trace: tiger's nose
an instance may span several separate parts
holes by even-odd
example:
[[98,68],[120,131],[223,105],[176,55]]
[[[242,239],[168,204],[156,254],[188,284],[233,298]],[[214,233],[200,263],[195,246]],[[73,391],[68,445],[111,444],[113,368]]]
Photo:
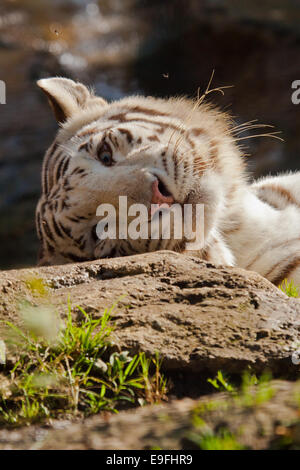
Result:
[[174,203],[174,198],[172,194],[171,194],[166,186],[160,179],[156,179],[152,184],[152,196],[151,203],[154,204],[160,204],[158,205],[165,204],[170,205]]

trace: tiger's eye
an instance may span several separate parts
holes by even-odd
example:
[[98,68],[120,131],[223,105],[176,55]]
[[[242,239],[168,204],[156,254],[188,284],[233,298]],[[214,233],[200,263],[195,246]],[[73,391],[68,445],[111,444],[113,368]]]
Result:
[[103,165],[108,167],[113,165],[112,151],[110,147],[106,142],[102,143],[97,152],[97,156],[100,161],[101,161]]

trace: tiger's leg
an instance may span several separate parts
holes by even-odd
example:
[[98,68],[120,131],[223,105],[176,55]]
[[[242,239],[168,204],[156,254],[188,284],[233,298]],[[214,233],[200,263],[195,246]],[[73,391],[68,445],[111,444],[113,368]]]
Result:
[[202,250],[195,251],[191,250],[184,250],[185,254],[196,256],[217,266],[235,266],[235,261],[234,256],[222,238],[220,234],[216,233],[210,236],[210,240]]

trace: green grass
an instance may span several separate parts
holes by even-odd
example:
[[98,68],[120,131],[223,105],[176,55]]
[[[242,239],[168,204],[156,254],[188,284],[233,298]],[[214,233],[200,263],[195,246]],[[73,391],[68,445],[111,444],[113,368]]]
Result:
[[287,296],[292,297],[298,298],[300,296],[299,287],[300,286],[296,286],[293,281],[288,282],[286,279],[281,283],[281,284],[279,287]]
[[258,379],[255,374],[251,374],[249,371],[245,371],[240,378],[241,382],[239,387],[235,386],[230,380],[225,373],[219,370],[214,380],[210,378],[206,380],[218,391],[225,391],[230,392],[231,396],[242,406],[255,406],[270,400],[274,396],[274,391],[271,386],[270,383],[272,379],[272,375],[267,372],[263,373]]
[[223,372],[220,369],[217,373],[216,377],[213,379],[210,378],[206,380],[216,389],[220,391],[225,391],[232,392],[236,389],[235,388],[232,384],[230,384],[228,380],[225,376]]
[[243,407],[253,407],[258,406],[262,404],[271,400],[275,393],[274,389],[271,385],[272,375],[267,372],[263,374],[258,378],[254,375],[252,375],[247,372],[245,372],[242,377],[242,383],[240,393],[236,398],[236,402]]
[[[207,380],[218,392],[223,391],[228,392],[226,397],[219,398],[218,394],[214,394],[212,399],[208,401],[199,402],[195,408],[191,411],[191,423],[193,430],[186,435],[187,439],[202,450],[241,450],[245,448],[239,441],[239,436],[235,436],[225,425],[226,417],[230,416],[231,412],[237,412],[242,413],[250,408],[255,408],[272,399],[275,393],[271,383],[272,376],[268,373],[262,374],[259,378],[254,374],[246,371],[239,377],[240,385],[233,385],[228,377],[223,372],[219,370],[215,378]],[[214,428],[210,423],[215,423],[215,417],[219,420],[224,413],[224,426]],[[240,438],[242,431],[239,432]],[[248,410],[245,414],[247,417]]]
[[127,351],[119,351],[111,339],[112,327],[110,319],[112,309],[106,310],[100,318],[94,319],[77,305],[77,309],[81,312],[82,320],[74,322],[71,315],[72,309],[69,302],[66,320],[62,321],[51,308],[35,308],[27,303],[22,305],[23,320],[22,327],[17,327],[8,321],[1,335],[7,348],[9,360],[2,368],[0,375],[0,423],[16,425],[37,422],[51,418],[82,416],[93,414],[103,410],[114,412],[125,407],[160,402],[166,395],[166,381],[160,372],[161,363],[159,357],[147,358],[143,352],[131,357]]
[[240,444],[235,436],[226,429],[220,429],[217,433],[213,433],[207,432],[202,435],[196,434],[197,433],[190,434],[189,439],[201,450],[243,450],[246,448]]

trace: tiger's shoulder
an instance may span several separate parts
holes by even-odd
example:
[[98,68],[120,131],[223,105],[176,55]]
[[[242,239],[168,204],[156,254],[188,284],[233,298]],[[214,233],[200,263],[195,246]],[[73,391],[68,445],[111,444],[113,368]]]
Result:
[[291,205],[300,209],[300,171],[294,173],[290,172],[273,176],[267,176],[255,181],[252,185],[252,189],[259,199],[271,205],[276,209],[284,209]]

